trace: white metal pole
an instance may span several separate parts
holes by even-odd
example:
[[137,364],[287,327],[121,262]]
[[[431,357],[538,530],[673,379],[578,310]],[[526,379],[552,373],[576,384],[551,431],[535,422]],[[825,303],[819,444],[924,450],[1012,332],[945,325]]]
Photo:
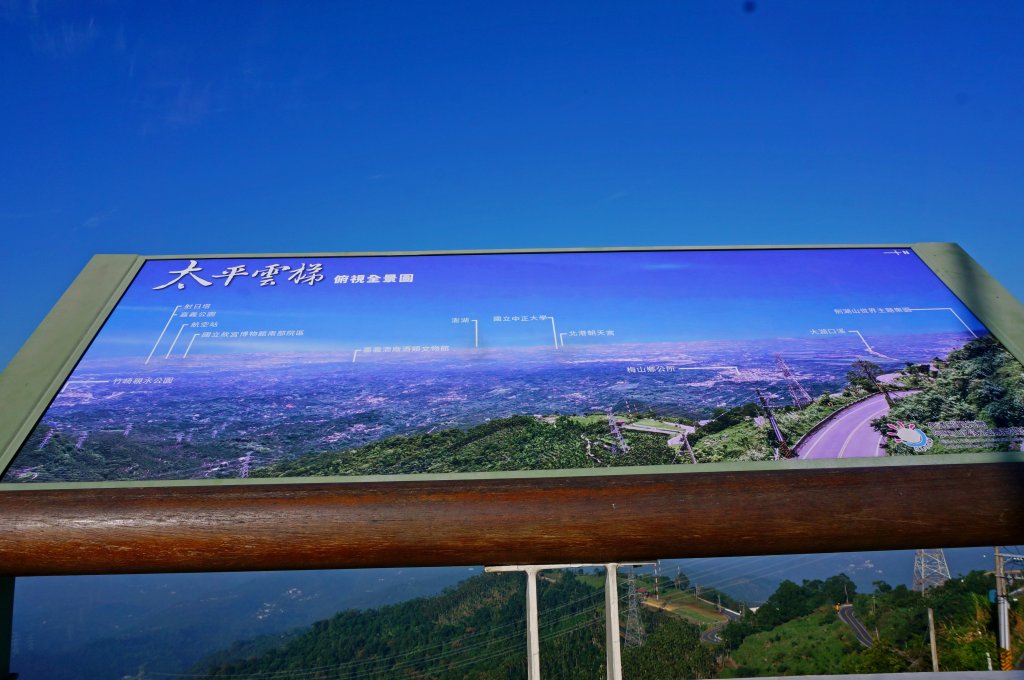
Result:
[[[617,580],[618,563],[576,563],[572,564],[526,565],[501,565],[484,567],[487,573],[515,572],[522,571],[527,573],[527,618],[528,634],[527,647],[529,680],[540,680],[540,659],[538,613],[536,576],[539,571],[602,566],[606,567],[606,656],[607,676],[609,680],[622,680]],[[632,566],[646,566],[656,564],[652,562],[635,562]]]
[[998,609],[998,642],[1000,649],[1000,655],[1003,667],[1001,670],[1008,670],[1005,666],[1007,665],[1006,661],[1011,659],[1010,648],[1009,605],[1009,600],[1006,596],[998,599],[997,605]]
[[999,545],[994,547],[995,561],[997,620],[997,634],[1000,670],[1005,671],[1012,669],[1012,660],[1009,621],[1009,602],[1006,591],[1005,568]]
[[929,607],[927,610],[932,666],[934,674],[939,672],[939,664],[937,651],[936,638],[933,609]]
[[527,644],[528,666],[528,680],[540,680],[540,660],[537,585],[536,579],[538,568],[528,566],[525,570],[527,577],[527,615],[528,635]]
[[621,657],[617,579],[617,570],[619,565],[615,563],[609,563],[605,565],[606,569],[605,597],[606,611],[606,664],[608,680],[622,680]]

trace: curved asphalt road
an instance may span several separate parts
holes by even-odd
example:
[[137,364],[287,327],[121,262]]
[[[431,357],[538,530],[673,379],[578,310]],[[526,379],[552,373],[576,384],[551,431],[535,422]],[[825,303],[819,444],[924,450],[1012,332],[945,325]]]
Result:
[[713,626],[705,630],[700,636],[701,641],[708,644],[720,644],[722,641],[718,634],[727,623],[722,623],[714,624]]
[[[839,606],[838,615],[840,620],[852,629],[859,643],[863,646],[869,648],[873,646],[874,640],[862,623],[856,618],[852,605],[847,604]],[[707,629],[700,636],[701,641],[710,644],[718,644],[722,642],[718,634],[727,622],[722,622]],[[730,620],[735,620],[740,618],[727,613]]]
[[723,622],[716,623],[701,633],[700,638],[701,641],[709,644],[720,644],[722,641],[718,634],[730,621],[740,620],[740,616],[728,610],[723,609],[722,613],[725,615],[728,620]]
[[[830,418],[830,422],[803,440],[795,451],[800,459],[831,458],[875,457],[886,455],[883,446],[886,437],[871,428],[871,421],[888,413],[889,407],[882,394],[878,394],[840,410]],[[913,393],[912,390],[890,392],[891,397],[896,398]]]
[[840,620],[852,629],[858,641],[865,647],[870,648],[874,641],[870,634],[859,620],[855,616],[852,605],[847,604],[839,606],[838,615]]

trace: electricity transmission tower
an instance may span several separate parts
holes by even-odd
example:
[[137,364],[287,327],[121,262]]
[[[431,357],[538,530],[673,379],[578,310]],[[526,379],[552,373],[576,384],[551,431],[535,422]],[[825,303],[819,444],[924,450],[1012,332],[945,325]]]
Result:
[[811,403],[812,399],[788,365],[780,353],[776,353],[775,356],[777,367],[787,382],[787,388],[795,405],[801,408],[805,407]]
[[782,432],[777,422],[773,411],[768,400],[758,388],[755,392],[769,422],[778,445],[777,460],[779,452],[784,458],[795,458],[797,454],[792,451],[788,445]]
[[917,549],[915,556],[912,590],[922,593],[933,587],[940,586],[950,579],[950,572],[942,549]]
[[612,409],[610,406],[607,410],[609,427],[618,444],[618,449],[620,454],[629,454],[629,448],[619,428]]
[[623,634],[626,646],[641,647],[645,642],[645,633],[640,616],[640,601],[636,586],[635,570],[631,566],[627,582],[628,589],[627,594],[627,615],[626,626]]

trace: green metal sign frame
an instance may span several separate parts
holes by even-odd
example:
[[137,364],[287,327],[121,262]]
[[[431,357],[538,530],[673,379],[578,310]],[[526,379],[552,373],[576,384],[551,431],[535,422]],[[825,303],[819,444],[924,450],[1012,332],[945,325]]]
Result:
[[[149,260],[269,257],[345,257],[476,254],[724,250],[765,250],[882,248],[912,249],[1012,354],[1024,364],[1024,306],[960,247],[951,243],[921,243],[910,245],[833,245],[623,248],[343,253],[158,256],[98,255],[94,257],[0,376],[0,403],[7,405],[0,413],[0,471],[5,469],[74,368],[142,265]],[[0,483],[0,492],[28,489],[98,488],[256,484],[291,484],[333,482],[368,482],[526,477],[604,476],[773,469],[772,463],[702,463],[699,467],[655,466],[557,470],[372,476],[299,477],[284,478],[43,483],[28,484]],[[958,464],[1024,459],[1012,453],[973,453],[920,458],[854,459],[791,461],[786,465],[805,468]]]

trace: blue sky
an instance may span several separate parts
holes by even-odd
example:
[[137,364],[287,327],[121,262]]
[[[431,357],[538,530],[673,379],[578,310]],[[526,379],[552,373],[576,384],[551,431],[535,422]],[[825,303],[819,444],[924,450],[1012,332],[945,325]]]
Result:
[[[191,356],[228,351],[350,351],[365,346],[441,344],[458,350],[473,347],[473,328],[461,320],[477,320],[481,347],[549,346],[557,333],[571,333],[569,345],[790,337],[811,338],[811,328],[855,328],[870,336],[926,332],[966,332],[956,314],[980,333],[984,329],[916,256],[905,256],[892,249],[643,252],[327,258],[152,260],[144,266],[89,352],[91,356],[120,356],[141,360],[151,354],[177,357],[188,349]],[[209,337],[211,333],[296,330],[284,339]],[[922,311],[907,314],[902,308],[927,309],[954,308],[957,314]],[[835,309],[870,309],[879,313],[858,314],[836,313]],[[601,330],[601,336],[572,338],[580,331]],[[352,283],[353,276],[377,277],[375,283]],[[260,285],[273,271],[273,285]]]
[[60,3],[7,1],[0,8],[0,124],[5,133],[0,163],[0,228],[6,247],[0,365],[9,359],[93,253],[372,251],[462,248],[782,243],[957,241],[1021,298],[1024,275],[1018,264],[1024,233],[1024,96],[1018,76],[1024,71],[1024,6],[1014,2],[873,4],[759,1],[751,13],[739,2],[482,6],[352,3],[299,8],[289,4]]

